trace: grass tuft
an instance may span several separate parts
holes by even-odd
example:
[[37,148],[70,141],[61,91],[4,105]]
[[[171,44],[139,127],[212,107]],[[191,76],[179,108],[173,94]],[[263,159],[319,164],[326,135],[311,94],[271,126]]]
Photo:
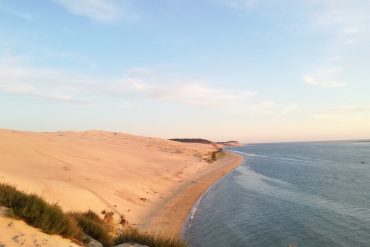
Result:
[[97,214],[90,210],[89,211],[82,213],[77,212],[73,212],[69,213],[70,216],[74,219],[75,219],[78,225],[85,233],[93,238],[103,244],[103,246],[111,246],[112,243],[110,235],[108,229],[110,228]]
[[155,234],[141,233],[136,229],[131,227],[127,227],[114,241],[114,244],[117,245],[124,243],[136,243],[149,246],[150,247],[187,247],[188,245],[186,242],[177,237],[165,237],[158,235]]
[[0,205],[10,208],[10,211],[12,215],[23,220],[30,225],[40,229],[46,233],[51,234],[57,234],[66,237],[74,237],[79,234],[72,219],[66,215],[64,213],[58,205],[54,204],[50,204],[46,202],[38,196],[33,194],[29,195],[23,192],[19,191],[13,186],[0,183]]
[[71,239],[80,243],[86,241],[84,234],[85,233],[96,240],[103,244],[104,247],[110,247],[113,243],[117,245],[123,243],[136,243],[153,247],[188,247],[187,243],[177,237],[173,237],[165,238],[160,235],[141,233],[136,229],[125,225],[128,223],[122,215],[119,222],[126,226],[119,236],[113,239],[110,233],[113,231],[112,222],[113,213],[107,211],[105,216],[110,216],[103,220],[97,214],[90,210],[85,212],[76,212],[64,213],[60,207],[56,204],[52,204],[48,203],[38,196],[33,194],[29,195],[16,189],[16,187],[6,184],[0,183],[0,205],[9,208],[12,216],[23,220],[30,225],[39,229],[48,234],[56,234]]

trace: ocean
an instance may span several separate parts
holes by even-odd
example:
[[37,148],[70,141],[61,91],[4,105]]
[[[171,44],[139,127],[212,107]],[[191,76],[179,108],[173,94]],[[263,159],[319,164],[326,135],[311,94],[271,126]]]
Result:
[[343,141],[335,142],[287,143],[269,144],[252,144],[229,149],[244,156],[246,161],[239,167],[219,181],[209,189],[195,206],[184,229],[184,238],[189,241],[190,247],[236,247],[241,246],[260,247],[285,246],[294,245],[298,247],[315,246],[340,246],[351,247],[370,246],[370,142],[362,141]]

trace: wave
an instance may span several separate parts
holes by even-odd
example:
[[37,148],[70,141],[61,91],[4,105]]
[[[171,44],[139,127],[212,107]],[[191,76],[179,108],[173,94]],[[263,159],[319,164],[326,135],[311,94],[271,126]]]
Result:
[[256,172],[248,167],[244,166],[239,169],[240,174],[238,177],[237,183],[245,189],[251,191],[263,194],[269,197],[273,197],[289,201],[293,203],[302,204],[312,207],[323,209],[334,212],[338,214],[345,215],[355,218],[360,221],[360,220],[370,222],[370,217],[363,217],[366,215],[370,215],[370,208],[356,207],[349,203],[334,201],[318,195],[309,194],[298,190],[294,185],[288,182],[274,178],[272,178]]
[[247,156],[256,157],[266,158],[270,159],[281,160],[291,161],[298,162],[312,163],[316,161],[304,159],[298,159],[282,157],[276,157],[272,156],[260,155],[252,153],[248,153],[239,151],[232,151],[234,152],[242,154]]

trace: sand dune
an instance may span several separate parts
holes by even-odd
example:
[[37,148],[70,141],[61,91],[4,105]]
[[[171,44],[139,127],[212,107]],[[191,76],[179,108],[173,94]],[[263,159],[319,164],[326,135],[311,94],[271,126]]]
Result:
[[15,246],[30,247],[76,247],[80,246],[75,244],[69,240],[55,235],[48,235],[28,225],[22,221],[9,218],[4,216],[1,207],[0,208],[0,246],[9,247]]
[[48,235],[44,233],[37,229],[27,225],[23,221],[17,220],[12,219],[4,217],[0,217],[0,227],[1,231],[0,242],[0,246],[10,247],[14,246],[33,247],[37,246],[42,247],[75,247],[80,246],[71,242],[70,240],[61,238],[60,236],[52,235]]
[[181,143],[157,138],[143,137],[120,133],[113,133],[100,131],[39,133],[4,130],[0,130],[0,181],[16,185],[19,189],[38,194],[49,201],[58,203],[66,210],[77,210],[81,211],[91,209],[97,212],[104,210],[110,210],[118,214],[123,214],[131,224],[135,224],[140,228],[148,216],[153,213],[153,209],[160,205],[180,187],[202,171],[213,165],[204,161],[217,149],[210,145]]

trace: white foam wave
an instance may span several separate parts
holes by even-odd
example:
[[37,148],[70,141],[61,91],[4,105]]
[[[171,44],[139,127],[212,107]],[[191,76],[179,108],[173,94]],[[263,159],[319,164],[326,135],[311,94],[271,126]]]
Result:
[[180,235],[181,238],[184,238],[184,236],[187,230],[189,230],[192,225],[195,215],[201,202],[205,195],[225,177],[235,170],[232,170],[227,173],[221,178],[212,185],[202,194],[198,200],[192,207],[182,227],[182,229]]
[[289,158],[281,157],[277,157],[271,156],[261,155],[250,153],[243,152],[239,151],[234,151],[234,152],[242,154],[246,156],[254,157],[269,158],[269,159],[282,160],[298,162],[310,163],[315,162],[311,160],[299,159]]

